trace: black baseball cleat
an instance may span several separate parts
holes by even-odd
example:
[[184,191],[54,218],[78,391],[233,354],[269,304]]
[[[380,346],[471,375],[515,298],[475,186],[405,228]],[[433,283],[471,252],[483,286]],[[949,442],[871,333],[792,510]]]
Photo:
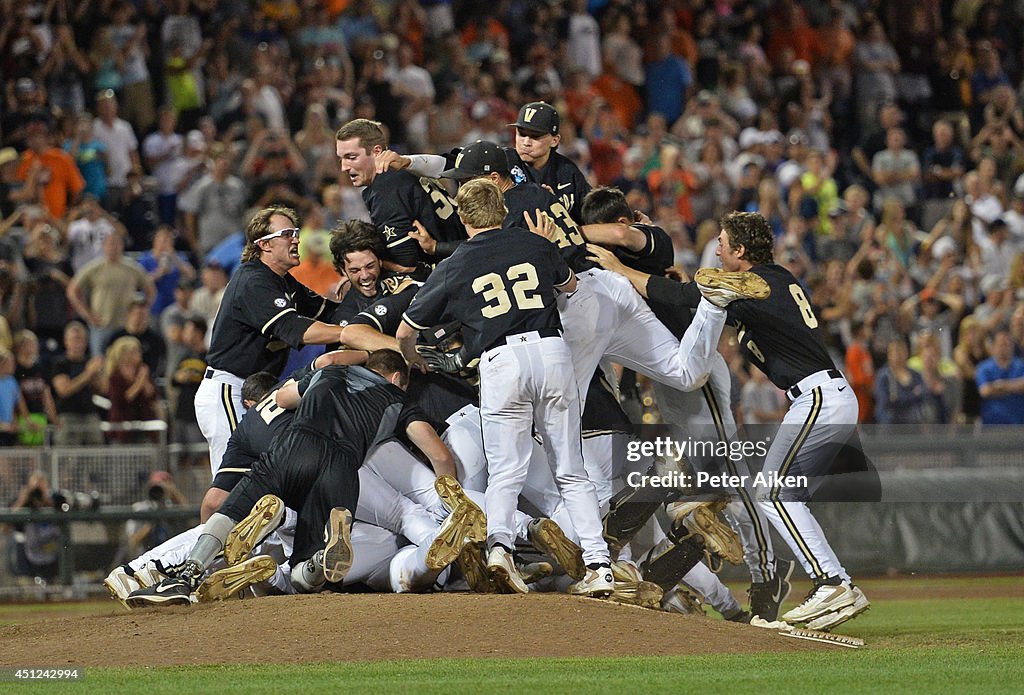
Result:
[[750,601],[750,612],[768,622],[773,622],[777,620],[780,608],[788,596],[791,590],[789,579],[793,571],[795,564],[792,560],[784,560],[776,558],[774,564],[774,575],[769,581],[752,583],[748,593]]
[[727,614],[723,614],[723,620],[744,624],[749,624],[753,617],[751,613],[738,607],[736,610]]
[[131,593],[125,601],[126,605],[131,608],[141,608],[155,606],[178,605],[188,605],[192,602],[191,597],[193,590],[192,584],[186,579],[168,577],[157,584],[139,589]]

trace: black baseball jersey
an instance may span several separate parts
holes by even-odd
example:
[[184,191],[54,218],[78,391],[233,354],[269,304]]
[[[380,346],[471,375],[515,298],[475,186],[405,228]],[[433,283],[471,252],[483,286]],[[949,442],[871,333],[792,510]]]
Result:
[[599,368],[592,377],[582,415],[581,425],[584,437],[616,433],[633,433],[633,427],[628,417],[623,410],[612,386],[605,377],[603,371]]
[[505,148],[513,180],[518,184],[529,181],[542,185],[547,185],[567,210],[574,220],[581,219],[581,208],[583,199],[592,187],[579,169],[571,160],[555,151],[551,151],[547,164],[541,169],[535,169],[524,162],[514,148]]
[[207,360],[208,366],[244,378],[258,371],[267,371],[278,376],[286,362],[289,348],[302,347],[302,337],[315,319],[330,316],[337,306],[306,287],[289,275],[279,276],[260,260],[242,263],[226,287],[214,325]]
[[[788,389],[804,378],[816,372],[835,368],[827,352],[818,318],[805,291],[789,271],[776,264],[754,265],[750,270],[764,279],[770,286],[771,296],[763,300],[737,300],[728,305],[728,322],[738,329],[737,338],[750,360],[780,389]],[[696,283],[681,284],[667,279],[653,278],[648,282],[648,295],[654,299],[676,305],[696,306],[701,298]]]
[[524,214],[529,213],[531,219],[535,219],[537,209],[546,212],[554,221],[557,228],[556,238],[553,240],[569,267],[578,272],[597,266],[587,259],[586,241],[580,228],[570,215],[565,206],[551,193],[537,184],[528,182],[515,185],[504,193],[504,201],[508,211],[502,227],[528,230]]
[[315,432],[357,455],[360,461],[373,446],[393,436],[413,422],[428,420],[416,406],[406,404],[406,393],[373,371],[357,366],[330,365],[313,372],[297,383],[301,399],[291,426]]
[[555,290],[572,280],[573,274],[552,243],[534,234],[511,233],[501,228],[482,232],[462,245],[451,257],[440,263],[416,296],[403,317],[413,328],[424,330],[438,323],[446,316],[462,322],[467,357],[472,358],[503,342],[505,336],[532,331],[561,330],[561,325],[555,302]]
[[[626,266],[654,276],[664,276],[666,269],[673,265],[674,251],[671,239],[667,233],[659,226],[635,223],[630,226],[643,233],[646,239],[645,247],[638,252],[619,246],[612,249],[617,258]],[[676,338],[681,339],[691,322],[692,316],[690,311],[648,298],[647,302],[657,318],[668,328]]]
[[[416,403],[439,431],[443,431],[447,418],[467,405],[477,403],[478,399],[476,389],[460,376],[436,372],[423,373],[416,369],[410,371],[410,381],[407,393],[410,402]],[[395,336],[404,314],[420,287],[419,283],[408,286],[398,294],[383,297],[351,320],[352,324],[368,325],[386,335]],[[421,336],[427,344],[435,344],[450,337],[452,332],[452,326],[431,327],[429,335]]]
[[228,441],[221,465],[211,486],[230,491],[240,478],[248,473],[260,454],[269,450],[273,439],[284,430],[293,421],[294,411],[277,406],[276,399],[277,389],[274,389],[263,399],[245,413]]
[[435,260],[424,254],[416,240],[407,234],[414,229],[412,221],[419,220],[434,239],[441,243],[467,239],[465,230],[457,214],[454,202],[440,183],[435,179],[416,176],[405,170],[384,172],[377,175],[372,183],[364,189],[362,195],[374,225],[383,233],[387,243],[388,259],[402,266],[414,267],[422,261]]

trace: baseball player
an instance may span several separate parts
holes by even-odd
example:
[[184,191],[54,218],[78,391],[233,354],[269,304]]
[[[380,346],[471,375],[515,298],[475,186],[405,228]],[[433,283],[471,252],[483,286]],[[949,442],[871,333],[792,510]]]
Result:
[[[673,262],[672,242],[667,233],[648,219],[637,220],[620,190],[612,188],[596,188],[582,201],[584,232],[589,240],[610,248],[624,265],[651,275],[663,276]],[[792,562],[775,560],[767,520],[754,499],[752,485],[737,487],[724,513],[742,540],[745,560],[753,578],[750,591],[751,613],[771,622],[776,620],[779,608],[789,592],[788,578],[792,571]],[[664,421],[686,428],[689,438],[711,441],[727,441],[736,435],[736,425],[730,404],[731,377],[724,359],[717,353],[712,356],[709,380],[699,391],[686,392],[655,382],[657,401]],[[689,326],[690,312],[647,299],[656,316],[678,337],[682,337]],[[745,476],[747,481],[753,480],[745,460],[726,458],[723,471],[732,476]],[[701,455],[690,456],[690,463],[697,471],[724,466]],[[680,512],[692,507],[692,503],[681,507]]]
[[[857,401],[846,379],[833,365],[825,347],[818,320],[806,293],[789,271],[773,262],[774,235],[766,220],[757,213],[733,213],[723,218],[717,253],[725,270],[757,273],[771,288],[770,298],[757,302],[733,302],[729,307],[729,320],[738,327],[738,339],[748,357],[778,387],[785,390],[792,403],[767,453],[763,473],[775,482],[758,494],[758,502],[777,531],[784,539],[815,584],[803,602],[781,616],[787,622],[804,623],[812,629],[829,630],[867,610],[870,604],[859,587],[854,585],[806,504],[814,487],[827,475],[839,446],[856,433]],[[678,306],[693,306],[697,295],[692,284],[680,284],[665,278],[652,277],[646,282],[651,298]],[[808,486],[783,487],[786,476],[807,475]]]
[[[508,198],[509,213],[505,223],[509,229],[521,229],[524,221],[522,213],[546,212],[555,224],[551,240],[578,276],[579,287],[572,297],[559,299],[558,306],[566,340],[570,346],[581,398],[585,403],[588,386],[603,357],[682,390],[698,389],[705,382],[726,316],[722,309],[711,302],[702,302],[690,328],[681,340],[674,338],[622,276],[595,266],[587,256],[584,239],[572,217],[558,201],[552,202],[543,189],[529,183],[518,186],[508,172],[508,152],[487,141],[477,141],[456,155],[454,165],[446,170],[439,169],[447,159],[436,155],[386,156],[380,158],[379,167],[409,169],[465,180],[484,176],[495,182]],[[707,290],[714,294],[718,284],[727,283],[733,296],[737,290],[754,291],[756,279],[727,275],[715,276]]]
[[532,448],[531,427],[535,427],[543,442],[558,488],[571,512],[588,567],[586,577],[572,587],[574,593],[605,597],[614,590],[608,551],[602,536],[599,511],[593,485],[584,471],[580,441],[580,407],[568,349],[560,334],[560,323],[555,305],[555,291],[572,292],[576,287],[576,277],[550,244],[539,237],[510,233],[500,228],[506,214],[501,190],[490,180],[465,183],[456,198],[460,217],[471,239],[439,265],[406,311],[398,336],[404,356],[413,364],[426,365],[415,350],[416,333],[437,323],[446,313],[461,321],[468,355],[480,357],[482,427],[489,477],[485,499],[488,512],[488,569],[494,581],[510,591],[524,593],[528,591],[511,558],[515,504],[528,470]]
[[340,340],[340,327],[317,320],[320,316],[329,316],[336,306],[292,278],[288,271],[299,265],[299,218],[292,209],[272,206],[258,211],[248,223],[241,264],[226,287],[213,328],[210,347],[206,359],[208,367],[195,396],[196,419],[210,446],[210,462],[213,475],[217,473],[229,438],[244,413],[241,397],[242,381],[259,370],[279,374],[288,358],[288,347],[297,348],[305,344],[330,344]]
[[405,430],[442,474],[452,470],[450,455],[414,407],[403,408],[409,371],[399,354],[389,351],[378,351],[370,355],[365,367],[329,366],[312,373],[297,384],[278,390],[277,403],[286,407],[298,401],[298,408],[290,426],[252,468],[251,474],[236,485],[220,510],[210,518],[179,575],[133,593],[128,601],[143,604],[187,601],[237,522],[247,517],[263,496],[274,493],[298,513],[292,561],[292,583],[310,592],[327,581],[341,581],[351,561],[347,544],[352,509],[356,508],[359,492],[358,470],[368,450],[397,430]]
[[521,108],[515,123],[509,125],[515,128],[515,149],[508,152],[511,175],[516,184],[531,181],[548,187],[559,199],[574,220],[581,220],[581,207],[583,199],[592,188],[573,161],[556,151],[561,139],[559,114],[553,106],[544,102],[531,102]]
[[456,212],[454,203],[445,190],[437,181],[401,171],[387,171],[377,174],[374,156],[387,149],[387,140],[379,123],[363,119],[355,119],[342,126],[336,133],[336,150],[342,174],[348,176],[355,187],[364,187],[362,195],[374,224],[387,240],[387,266],[394,271],[414,272],[420,263],[433,263],[435,259],[426,256],[410,233],[414,228],[413,221],[419,221],[434,238],[443,243],[455,243],[466,239],[466,234]]

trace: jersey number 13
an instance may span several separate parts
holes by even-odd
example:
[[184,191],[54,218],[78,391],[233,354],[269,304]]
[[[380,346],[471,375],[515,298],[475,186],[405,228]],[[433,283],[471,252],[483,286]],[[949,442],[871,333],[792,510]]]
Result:
[[[472,284],[473,293],[480,294],[487,303],[480,311],[485,318],[493,318],[508,313],[512,307],[512,299],[514,298],[516,307],[521,310],[543,309],[543,300],[541,295],[533,291],[540,285],[535,267],[529,263],[521,263],[508,268],[503,279],[498,273],[488,273],[475,279]],[[505,278],[511,284],[511,298],[507,288]]]

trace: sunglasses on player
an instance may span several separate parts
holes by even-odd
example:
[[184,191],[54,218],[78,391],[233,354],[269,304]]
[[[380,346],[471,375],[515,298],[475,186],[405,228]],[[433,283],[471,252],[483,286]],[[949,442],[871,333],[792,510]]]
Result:
[[279,237],[283,237],[289,239],[298,238],[300,233],[300,229],[296,227],[291,228],[287,228],[264,235],[256,240],[258,242],[270,240]]

